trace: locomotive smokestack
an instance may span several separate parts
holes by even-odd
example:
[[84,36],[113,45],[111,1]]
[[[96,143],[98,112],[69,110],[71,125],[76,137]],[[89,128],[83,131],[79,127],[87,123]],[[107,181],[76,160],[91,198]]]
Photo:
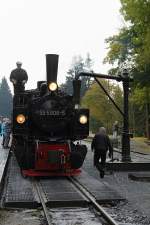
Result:
[[74,80],[73,81],[73,91],[74,103],[78,105],[80,104],[80,96],[81,84],[81,80],[76,79]]
[[46,61],[47,77],[47,83],[54,82],[58,83],[57,82],[57,75],[58,65],[58,61],[59,55],[53,54],[46,54]]

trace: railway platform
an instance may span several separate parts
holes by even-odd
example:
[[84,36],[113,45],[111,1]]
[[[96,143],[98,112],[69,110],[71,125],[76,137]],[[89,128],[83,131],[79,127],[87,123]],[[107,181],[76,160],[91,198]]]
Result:
[[8,164],[7,177],[7,182],[5,182],[5,187],[4,185],[5,193],[3,197],[4,201],[4,207],[8,207],[12,208],[16,207],[17,208],[37,208],[39,205],[39,200],[35,194],[34,193],[34,187],[30,181],[31,180],[26,179],[22,177],[21,172],[14,155],[12,154]]
[[106,164],[107,170],[118,171],[150,171],[150,152],[144,153],[143,154],[143,149],[142,149],[139,147],[138,149],[134,147],[134,145],[132,142],[131,147],[131,161],[129,162],[122,162],[122,159],[121,150],[117,148],[114,148],[113,161],[109,160],[107,162],[107,166]]
[[0,192],[3,184],[4,176],[6,168],[7,162],[8,162],[9,152],[9,148],[7,149],[3,149],[1,144],[2,142],[2,138],[0,135]]
[[[150,171],[150,147],[148,147],[147,151],[144,145],[140,145],[137,143],[136,143],[132,138],[130,142],[131,150],[130,154],[131,156],[131,161],[129,162],[122,162],[121,145],[121,143],[118,147],[116,146],[112,149],[114,149],[113,155],[113,159],[108,159],[107,157],[106,170],[109,171],[123,171],[131,171],[135,172],[142,171]],[[90,138],[83,142],[87,145],[88,145],[88,154],[91,154],[92,156],[91,149],[91,141],[92,139]]]
[[[135,162],[139,168],[135,168],[127,167],[126,169],[122,166],[121,170],[119,165],[124,163],[116,161],[112,162],[118,166],[115,171],[111,166],[114,165],[111,163],[109,158],[107,158],[107,165],[109,162],[109,170],[107,170],[103,179],[99,178],[99,173],[95,167],[93,167],[93,153],[90,148],[91,142],[85,142],[88,146],[88,151],[86,159],[84,163],[83,168],[88,174],[106,184],[110,187],[111,190],[115,189],[119,193],[126,199],[125,203],[121,203],[120,206],[118,204],[117,210],[120,210],[120,213],[124,215],[124,213],[130,214],[130,210],[131,211],[135,212],[131,214],[133,218],[136,210],[142,214],[143,216],[147,216],[149,219],[150,211],[150,206],[149,208],[150,199],[150,155],[148,151],[143,154],[139,154],[143,152],[140,146],[135,145],[131,139],[131,157],[132,161],[129,166],[134,166]],[[114,153],[114,158],[121,160],[121,156],[120,152],[116,151]],[[141,164],[147,164],[147,171],[142,169]]]
[[[9,208],[37,208],[40,206],[40,202],[37,196],[35,189],[35,181],[38,182],[44,194],[44,198],[47,206],[52,207],[84,207],[88,205],[88,201],[82,196],[74,185],[70,182],[68,178],[64,177],[54,177],[38,179],[30,178],[26,178],[26,179],[21,176],[21,173],[16,161],[15,157],[12,155],[9,161],[8,170],[7,177],[8,175],[7,182],[5,185],[4,207]],[[125,199],[121,195],[104,183],[93,178],[83,171],[80,175],[76,177],[77,181],[83,185],[88,191],[92,193],[96,200],[100,203],[112,203],[120,201]]]

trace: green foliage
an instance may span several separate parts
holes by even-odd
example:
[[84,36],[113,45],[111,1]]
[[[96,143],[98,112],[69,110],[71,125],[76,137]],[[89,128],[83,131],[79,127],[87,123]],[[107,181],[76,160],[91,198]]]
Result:
[[130,128],[131,132],[135,135],[133,136],[145,136],[145,126],[146,116],[146,112],[145,108],[139,108],[139,105],[134,103],[133,105],[130,105]]
[[[133,73],[136,68],[136,73],[143,73],[142,75],[146,80],[150,81],[149,78],[150,75],[148,75],[150,71],[149,64],[150,64],[149,60],[150,56],[150,44],[149,46],[150,40],[150,1],[144,0],[138,0],[140,1],[132,0],[134,1],[128,0],[121,0],[122,5],[121,12],[123,14],[124,18],[128,23],[128,25],[122,28],[118,34],[113,36],[106,39],[106,43],[108,44],[108,48],[109,50],[105,59],[104,60],[105,64],[107,62],[111,64],[117,63],[117,68],[120,69],[122,64],[127,66]],[[136,80],[136,76],[134,72],[135,78]]]
[[127,63],[131,58],[133,48],[134,48],[133,44],[131,40],[132,33],[129,29],[125,28],[122,28],[120,31],[119,35],[115,35],[106,39],[105,41],[108,45],[108,47],[109,51],[108,51],[107,55],[104,60],[104,64],[105,63],[109,62],[107,63],[113,64],[117,62],[118,66],[125,62]]
[[[132,105],[137,109],[138,107],[141,112],[137,115],[136,111],[133,117],[135,122],[134,121],[135,130],[137,130],[137,126],[140,129],[137,125],[141,120],[144,125],[146,123],[145,129],[147,132],[147,137],[150,137],[150,131],[148,127],[150,127],[150,123],[149,119],[150,115],[149,107],[150,101],[149,93],[150,87],[150,43],[150,0],[120,0],[122,5],[121,10],[120,10],[126,22],[126,26],[121,29],[118,34],[115,35],[106,39],[106,42],[108,46],[108,51],[107,55],[104,60],[104,63],[109,63],[116,66],[109,71],[113,74],[119,72],[124,66],[130,70],[130,72],[134,78],[134,83],[132,86],[133,92],[132,101]],[[147,107],[146,113],[146,117],[142,115],[145,109]],[[142,128],[138,133],[142,133],[143,132]],[[141,119],[139,117],[140,114]]]
[[143,108],[144,105],[148,103],[150,103],[150,87],[144,87],[140,88],[137,86],[134,90],[133,98],[133,102],[138,105],[141,107],[139,108]]
[[90,120],[89,125],[90,123],[90,129],[93,133],[97,133],[99,129],[99,127],[104,126],[104,124],[100,121],[98,120],[94,117],[90,115]]
[[[112,130],[112,124],[113,124],[115,120],[121,121],[122,118],[120,114],[113,105],[106,95],[102,90],[97,83],[94,82],[86,93],[82,100],[82,106],[90,109],[90,113],[91,119],[90,128],[94,133],[100,125],[101,127],[102,125],[106,127],[111,134]],[[115,101],[118,105],[121,109],[122,107],[122,91],[119,86],[112,83],[106,80],[100,80],[103,86]]]
[[5,77],[3,77],[0,85],[0,115],[4,117],[9,117],[9,118],[11,117],[12,107],[12,95],[8,85],[7,81]]

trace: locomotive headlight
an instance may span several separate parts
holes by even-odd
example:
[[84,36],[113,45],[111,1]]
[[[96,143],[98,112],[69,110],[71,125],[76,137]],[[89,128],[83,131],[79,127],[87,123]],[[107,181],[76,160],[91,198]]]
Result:
[[50,82],[48,86],[50,91],[55,91],[57,88],[58,87],[56,83],[55,82],[51,82],[51,84]]
[[16,120],[19,124],[23,124],[25,121],[26,120],[24,115],[23,114],[19,114],[16,118]]
[[88,119],[86,115],[80,115],[79,120],[80,123],[82,124],[86,124]]

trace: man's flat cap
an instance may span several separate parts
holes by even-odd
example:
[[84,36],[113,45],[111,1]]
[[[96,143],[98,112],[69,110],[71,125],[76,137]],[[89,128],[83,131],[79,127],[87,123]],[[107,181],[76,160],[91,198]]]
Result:
[[22,65],[22,62],[18,61],[15,63],[18,65]]

